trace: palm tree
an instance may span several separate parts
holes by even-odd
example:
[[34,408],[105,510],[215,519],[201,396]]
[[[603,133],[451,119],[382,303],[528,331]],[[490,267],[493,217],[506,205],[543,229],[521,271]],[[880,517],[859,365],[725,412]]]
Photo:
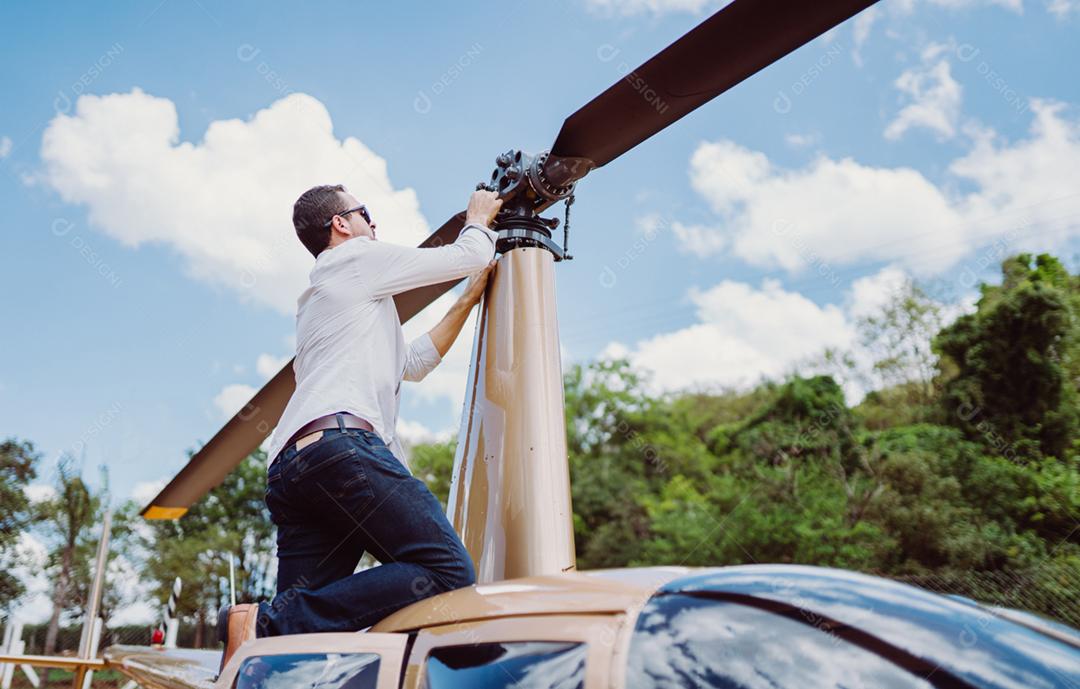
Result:
[[72,457],[65,455],[59,461],[55,496],[38,503],[37,508],[50,548],[46,569],[53,575],[52,611],[46,636],[44,652],[48,655],[55,653],[61,615],[64,610],[77,603],[87,587],[90,565],[88,558],[79,556],[88,550],[89,540],[93,538],[92,527],[97,520],[102,504],[102,495],[94,494],[84,481]]

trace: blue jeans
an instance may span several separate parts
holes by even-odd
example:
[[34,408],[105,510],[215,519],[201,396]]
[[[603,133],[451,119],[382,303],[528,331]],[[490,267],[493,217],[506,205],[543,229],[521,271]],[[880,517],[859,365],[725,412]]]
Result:
[[[292,446],[283,449],[269,467],[266,503],[277,529],[278,567],[277,594],[271,602],[260,604],[257,637],[317,632],[355,631],[366,628],[404,606],[432,595],[474,584],[475,576],[472,561],[437,500],[422,481],[411,475],[375,433],[358,429],[326,430],[322,439],[298,451]],[[353,573],[365,550],[382,564],[360,572]]]

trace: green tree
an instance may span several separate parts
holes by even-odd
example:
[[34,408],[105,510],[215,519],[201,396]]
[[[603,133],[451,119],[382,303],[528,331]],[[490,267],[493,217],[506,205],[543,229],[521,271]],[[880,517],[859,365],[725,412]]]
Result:
[[409,462],[412,473],[425,482],[427,486],[442,504],[445,510],[448,500],[455,453],[456,443],[452,441],[443,443],[419,444],[411,448]]
[[983,286],[976,313],[961,317],[937,336],[935,346],[956,372],[946,386],[942,403],[950,423],[964,430],[967,436],[1019,461],[1028,460],[1044,455],[1060,458],[1073,449],[1078,426],[1076,362],[1080,325],[1077,294],[1080,284],[1055,258],[1044,254],[1034,258],[1025,254],[1004,261],[1002,268],[1004,279],[1000,286]]
[[46,570],[53,582],[51,599],[52,610],[45,642],[45,654],[52,654],[55,650],[61,615],[65,610],[83,604],[88,584],[90,564],[96,536],[92,527],[98,522],[103,503],[102,495],[94,492],[84,481],[75,460],[69,456],[63,456],[59,462],[54,496],[35,504],[43,529],[43,534],[49,549]]
[[24,586],[10,571],[18,559],[17,546],[21,535],[29,526],[33,518],[30,502],[24,490],[27,485],[36,478],[36,467],[41,458],[31,442],[9,438],[0,443],[0,502],[4,507],[0,514],[0,610],[6,609],[24,593]]
[[[792,457],[816,462],[831,461],[853,465],[855,456],[854,419],[846,404],[843,392],[830,376],[816,376],[811,378],[796,377],[776,389],[772,399],[763,405],[733,431],[730,437],[730,446],[770,464],[782,464]],[[721,452],[729,448],[720,447]]]
[[247,458],[216,487],[179,519],[149,521],[140,538],[140,549],[148,555],[142,571],[163,608],[177,576],[182,579],[182,592],[178,602],[178,614],[193,620],[196,626],[195,646],[206,645],[206,632],[214,611],[228,600],[228,560],[230,552],[235,558],[236,597],[238,602],[250,602],[271,597],[276,586],[269,573],[274,561],[275,529],[264,503],[266,459],[263,450],[258,450]]
[[[568,449],[574,517],[574,529],[578,563],[581,568],[616,566],[635,559],[648,532],[648,519],[644,506],[634,497],[649,493],[651,484],[671,472],[671,462],[679,463],[687,448],[679,448],[677,455],[664,450],[665,446],[678,445],[665,436],[663,403],[649,398],[644,389],[645,380],[623,360],[595,362],[587,366],[574,365],[564,376]],[[694,445],[694,439],[687,437],[688,447]]]
[[859,347],[851,349],[828,348],[809,366],[813,370],[828,374],[846,384],[853,383],[867,393],[855,412],[867,427],[875,430],[926,421],[934,414],[937,395],[938,356],[930,343],[944,324],[943,305],[931,298],[921,285],[906,277],[896,290],[889,295],[879,310],[860,314],[855,321]]
[[894,545],[884,532],[865,517],[881,491],[881,480],[874,468],[873,457],[859,444],[857,422],[845,404],[841,389],[829,376],[794,378],[781,385],[765,385],[742,397],[743,420],[715,427],[712,433],[710,472],[702,479],[676,474],[655,494],[641,498],[649,516],[649,537],[643,546],[640,563],[699,564],[730,564],[750,562],[805,562],[868,569],[880,562]]
[[932,350],[931,341],[944,324],[942,306],[934,300],[913,280],[906,278],[898,290],[890,296],[879,312],[866,314],[858,318],[856,324],[862,346],[872,360],[875,388],[902,388],[909,394],[908,405],[917,408],[927,408],[935,396],[934,383],[937,366],[937,356]]

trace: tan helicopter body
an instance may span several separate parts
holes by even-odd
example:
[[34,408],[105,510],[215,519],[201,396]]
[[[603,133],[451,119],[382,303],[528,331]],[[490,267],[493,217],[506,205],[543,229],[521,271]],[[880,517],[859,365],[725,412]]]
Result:
[[237,682],[237,672],[249,662],[268,655],[295,654],[323,655],[369,653],[379,655],[378,682],[364,686],[392,689],[404,675],[403,688],[426,687],[425,660],[437,648],[482,644],[512,644],[518,642],[566,642],[583,645],[585,652],[585,687],[622,686],[622,671],[635,617],[658,586],[691,570],[673,567],[618,570],[527,577],[504,583],[484,584],[444,594],[416,603],[386,618],[367,632],[298,635],[260,639],[243,645],[217,679],[219,653],[208,651],[160,651],[143,647],[112,647],[105,653],[108,661],[144,686],[177,689],[244,687],[244,681]]

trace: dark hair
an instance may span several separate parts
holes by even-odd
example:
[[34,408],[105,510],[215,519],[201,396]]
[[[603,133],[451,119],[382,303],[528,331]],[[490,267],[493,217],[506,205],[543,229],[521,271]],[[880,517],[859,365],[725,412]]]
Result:
[[295,202],[293,212],[293,223],[297,236],[313,256],[317,257],[329,245],[331,230],[324,225],[336,214],[346,209],[339,193],[346,191],[343,185],[320,185],[305,191]]

